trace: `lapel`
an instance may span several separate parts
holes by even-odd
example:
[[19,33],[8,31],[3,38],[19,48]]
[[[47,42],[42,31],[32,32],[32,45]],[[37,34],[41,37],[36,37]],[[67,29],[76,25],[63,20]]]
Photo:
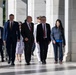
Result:
[[26,28],[29,30],[30,30],[27,23],[25,23]]
[[[10,21],[8,21],[7,27],[10,29]],[[12,29],[14,28],[15,24],[14,20],[13,22]]]
[[[43,30],[43,27],[41,23],[41,30]],[[46,25],[46,31],[48,28],[46,23]]]
[[43,31],[43,27],[41,23],[40,28],[41,31],[40,32],[42,33],[42,37],[44,33]]
[[[48,26],[46,22],[46,33],[48,33]],[[43,33],[41,34],[44,34],[43,29],[42,23],[41,25],[41,29]]]
[[12,30],[15,26],[15,21],[13,21]]
[[2,30],[0,26],[0,32]]
[[[46,30],[48,28],[46,23]],[[43,30],[43,27],[41,23],[42,28]]]
[[1,26],[0,30],[1,28],[1,39],[3,35],[3,28]]
[[[30,31],[30,25],[29,28],[27,22],[26,25],[29,31]],[[31,26],[32,28],[32,23]]]
[[14,20],[13,23],[12,30],[14,28],[15,24]]
[[41,29],[43,32],[43,27],[41,23]]
[[7,24],[7,29],[11,28],[10,27],[10,21],[8,21]]
[[46,30],[48,30],[48,27],[46,22]]

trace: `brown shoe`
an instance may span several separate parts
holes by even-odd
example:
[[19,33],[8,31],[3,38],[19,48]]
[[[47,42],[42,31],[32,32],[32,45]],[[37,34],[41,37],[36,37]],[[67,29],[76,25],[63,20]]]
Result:
[[63,64],[63,62],[61,61],[58,63]]
[[57,64],[59,62],[56,61],[53,63]]

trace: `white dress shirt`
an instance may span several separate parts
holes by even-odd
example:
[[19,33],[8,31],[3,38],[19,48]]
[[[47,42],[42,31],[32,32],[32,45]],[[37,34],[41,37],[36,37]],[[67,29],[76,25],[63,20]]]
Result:
[[29,30],[31,30],[29,25],[30,25],[28,22],[27,23]]
[[[46,24],[44,24],[42,23],[43,32],[45,30],[45,37],[44,38],[47,38],[47,28],[46,28]],[[45,27],[44,26],[45,25]],[[45,28],[45,29],[44,29]]]
[[38,43],[36,42],[36,38],[37,26],[41,23],[36,23],[34,26],[34,37],[36,46],[35,49],[37,58],[40,63],[40,47]]

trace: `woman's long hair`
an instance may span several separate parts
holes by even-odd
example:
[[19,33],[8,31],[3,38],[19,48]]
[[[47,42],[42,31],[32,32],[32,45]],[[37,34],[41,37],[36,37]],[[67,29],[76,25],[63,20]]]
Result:
[[59,29],[61,30],[59,31],[64,31],[64,29],[62,25],[62,23],[60,19],[57,19],[56,22],[55,26],[57,29],[57,22],[61,23],[60,24]]
[[58,28],[57,26],[57,22],[61,23],[60,24],[59,29],[62,34],[63,37],[64,33],[64,29],[62,25],[62,23],[60,19],[57,19],[56,22],[55,27]]

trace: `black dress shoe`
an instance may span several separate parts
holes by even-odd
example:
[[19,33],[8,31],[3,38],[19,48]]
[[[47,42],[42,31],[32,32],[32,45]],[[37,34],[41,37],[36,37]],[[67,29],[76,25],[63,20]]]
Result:
[[63,62],[61,61],[58,62],[61,64],[63,64]]
[[53,62],[56,64],[59,62],[57,61]]
[[13,63],[11,63],[11,66],[15,66],[15,64]]
[[30,65],[30,63],[27,63],[27,65]]
[[0,62],[4,62],[4,60],[3,60]]
[[42,64],[46,64],[46,61],[42,61]]
[[10,64],[10,61],[8,61],[8,64]]

